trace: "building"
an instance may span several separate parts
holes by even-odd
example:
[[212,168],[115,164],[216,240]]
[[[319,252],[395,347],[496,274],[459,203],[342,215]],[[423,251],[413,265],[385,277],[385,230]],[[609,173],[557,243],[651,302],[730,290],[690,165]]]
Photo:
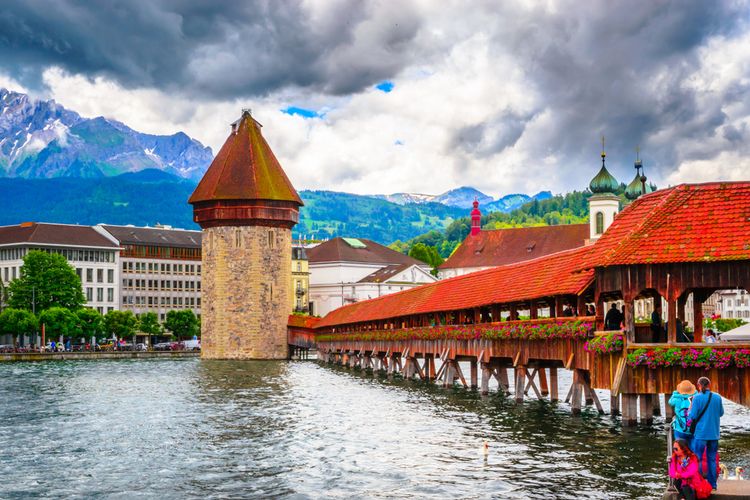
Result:
[[148,311],[156,313],[160,321],[165,321],[167,311],[174,310],[190,309],[200,317],[201,313],[201,231],[174,229],[168,226],[146,227],[103,225],[99,227],[120,243],[120,268],[121,272],[119,309],[129,310],[138,315]]
[[723,318],[734,319],[742,319],[747,322],[750,322],[750,295],[745,289],[734,289],[732,290],[721,290],[715,293],[712,297],[716,297],[716,314]]
[[75,270],[81,280],[83,293],[86,299],[86,306],[93,308],[104,314],[119,307],[119,246],[116,240],[109,235],[90,226],[27,222],[17,225],[0,227],[0,278],[5,287],[14,279],[20,276],[20,270],[23,264],[23,258],[30,250],[38,250],[63,255]]
[[437,281],[431,274],[429,265],[367,239],[343,238],[337,237],[307,250],[310,269],[310,292],[311,314],[323,316],[332,310],[347,304],[373,298]]
[[620,200],[618,196],[614,194],[619,188],[619,184],[615,178],[610,174],[605,165],[606,153],[602,149],[601,156],[602,165],[597,175],[590,181],[589,188],[593,195],[589,199],[589,210],[590,242],[594,242],[605,233],[607,229],[614,221],[615,217],[620,209]]
[[202,247],[203,291],[202,318],[202,357],[213,359],[284,359],[288,358],[287,325],[292,292],[290,279],[292,252],[291,229],[298,221],[300,207],[303,203],[261,133],[261,126],[246,109],[239,120],[233,124],[231,133],[189,199],[194,208],[194,219],[203,229]]
[[292,255],[291,280],[292,284],[291,309],[292,312],[308,312],[310,309],[309,299],[310,277],[309,264],[305,248],[300,246],[294,246],[292,249]]
[[589,237],[589,224],[581,224],[531,227],[493,230],[482,230],[478,220],[482,217],[476,200],[472,212],[472,225],[471,232],[446,261],[438,267],[438,278],[443,279],[458,276],[495,267],[524,261],[583,246]]

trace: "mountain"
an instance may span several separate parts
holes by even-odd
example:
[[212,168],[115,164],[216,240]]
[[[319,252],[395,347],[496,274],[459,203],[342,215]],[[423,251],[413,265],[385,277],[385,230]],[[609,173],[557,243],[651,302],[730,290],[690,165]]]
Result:
[[102,117],[84,118],[74,111],[68,110],[54,101],[31,100],[28,95],[0,88],[0,176],[34,179],[66,177],[99,178],[150,169],[158,169],[182,178],[199,180],[213,158],[212,150],[181,132],[168,136],[164,136],[140,133],[119,122]]
[[478,200],[483,213],[488,213],[494,211],[509,212],[518,208],[524,204],[535,199],[542,200],[551,198],[552,194],[548,191],[543,191],[531,196],[523,194],[510,194],[495,200],[491,197],[472,187],[461,187],[446,192],[440,195],[435,195],[411,193],[396,193],[388,195],[373,195],[372,197],[389,201],[401,205],[412,203],[438,203],[449,206],[467,209],[471,209],[474,200]]
[[[98,223],[146,225],[164,224],[187,229],[198,229],[192,219],[192,207],[186,202],[196,185],[194,181],[181,178],[157,169],[149,169],[112,177],[84,178],[61,177],[46,179],[0,178],[0,197],[3,201],[3,208],[0,212],[0,225],[11,225],[26,221],[72,223],[93,225]],[[320,239],[342,236],[360,237],[386,244],[398,239],[405,241],[433,229],[443,230],[455,219],[465,215],[465,210],[433,203],[400,205],[371,197],[327,191],[301,191],[300,195],[305,203],[300,215],[300,222],[294,229],[295,238],[303,235]]]
[[549,191],[543,191],[531,196],[523,194],[509,194],[481,207],[484,213],[496,212],[510,212],[535,199],[541,201],[552,197],[552,193]]

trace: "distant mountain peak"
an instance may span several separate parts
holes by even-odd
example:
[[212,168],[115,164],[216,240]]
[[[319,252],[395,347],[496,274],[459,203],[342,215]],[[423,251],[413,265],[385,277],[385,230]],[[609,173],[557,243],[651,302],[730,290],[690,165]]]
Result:
[[414,193],[396,193],[388,195],[373,195],[372,197],[389,201],[401,205],[412,203],[418,204],[431,202],[459,208],[470,209],[475,199],[480,202],[480,207],[485,214],[494,211],[509,212],[534,199],[542,200],[552,197],[551,191],[543,191],[531,196],[524,194],[509,194],[495,200],[490,196],[471,186],[460,186],[439,195],[434,195]]
[[213,158],[212,150],[180,131],[168,136],[141,133],[116,120],[104,117],[84,118],[74,111],[68,110],[53,100],[33,100],[26,94],[0,87],[0,176],[34,178],[71,177],[105,177],[149,169],[156,169],[180,177],[195,180],[200,179]]

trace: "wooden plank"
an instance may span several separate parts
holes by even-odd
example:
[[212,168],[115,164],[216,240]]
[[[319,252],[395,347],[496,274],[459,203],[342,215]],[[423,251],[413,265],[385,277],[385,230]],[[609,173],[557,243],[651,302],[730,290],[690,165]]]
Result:
[[575,352],[571,352],[571,353],[565,365],[565,368],[569,370],[570,369],[571,369],[574,359],[575,355]]
[[558,385],[557,368],[553,367],[549,368],[550,376],[550,401],[558,401],[559,397]]
[[533,383],[533,378],[537,375],[538,369],[539,368],[534,368],[528,376],[528,381],[524,389],[524,395],[528,395],[529,388],[530,388]]
[[611,391],[612,395],[616,397],[620,394],[620,386],[622,382],[626,367],[626,358],[623,357],[619,360],[613,384],[612,383]]

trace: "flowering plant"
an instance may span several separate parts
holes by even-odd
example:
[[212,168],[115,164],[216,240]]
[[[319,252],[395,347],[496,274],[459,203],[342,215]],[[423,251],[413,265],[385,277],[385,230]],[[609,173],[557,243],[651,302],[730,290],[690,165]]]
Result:
[[559,339],[585,339],[590,337],[593,332],[593,323],[579,320],[536,321],[532,320],[505,323],[470,325],[440,325],[414,328],[326,334],[316,335],[317,342],[325,342],[345,340],[356,341],[362,341],[441,340],[445,339],[456,340],[506,340],[515,339],[536,340]]
[[614,332],[608,334],[596,337],[587,341],[584,345],[584,349],[588,352],[594,353],[599,355],[620,352],[624,346],[624,338],[622,334],[618,332]]
[[645,366],[652,368],[678,366],[684,368],[701,368],[705,369],[716,368],[720,369],[728,367],[733,363],[736,367],[744,368],[750,366],[750,349],[718,349],[707,347],[702,349],[694,348],[667,348],[637,349],[627,355],[627,362],[630,367]]

